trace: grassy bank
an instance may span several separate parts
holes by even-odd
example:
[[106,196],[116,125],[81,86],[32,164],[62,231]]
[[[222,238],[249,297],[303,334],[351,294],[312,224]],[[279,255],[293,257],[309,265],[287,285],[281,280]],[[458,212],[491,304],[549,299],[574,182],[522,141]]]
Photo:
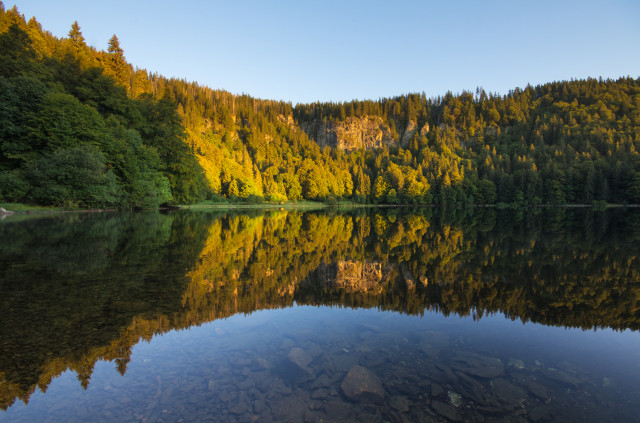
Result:
[[295,202],[284,202],[272,203],[268,202],[256,203],[242,203],[220,202],[205,202],[189,205],[181,205],[180,209],[196,210],[215,209],[219,210],[234,209],[278,209],[282,208],[287,209],[317,209],[327,207],[329,206],[325,203],[312,201],[299,201]]
[[8,211],[16,213],[43,212],[75,211],[83,210],[79,208],[68,207],[46,206],[28,204],[20,203],[2,203],[0,206],[1,207]]
[[[356,203],[348,201],[342,201],[327,203],[306,200],[300,201],[248,203],[238,202],[213,202],[207,201],[189,205],[180,205],[175,208],[187,210],[220,210],[243,209],[294,209],[313,210],[331,207],[341,209],[371,207],[404,207],[409,206],[418,207],[422,206],[439,207],[439,205],[427,204],[418,205],[414,204],[408,205],[368,204]],[[44,206],[20,203],[1,203],[0,207],[10,212],[18,214],[68,212],[88,212],[115,211],[118,209],[90,209],[75,207]],[[565,207],[569,208],[582,207],[592,207],[596,209],[603,209],[615,207],[640,207],[636,205],[629,205],[604,203],[594,204],[573,204],[551,205],[528,205],[500,203],[493,205],[474,205],[470,207],[485,207],[501,209],[510,208],[535,207]],[[446,207],[459,207],[464,205],[457,204]]]

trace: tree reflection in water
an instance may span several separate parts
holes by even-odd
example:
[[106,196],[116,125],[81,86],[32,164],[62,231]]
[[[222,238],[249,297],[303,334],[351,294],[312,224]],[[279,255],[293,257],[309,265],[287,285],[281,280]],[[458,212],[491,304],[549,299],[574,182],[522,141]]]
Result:
[[13,216],[0,223],[0,248],[0,405],[4,410],[18,399],[26,402],[37,387],[45,391],[53,378],[70,368],[86,388],[97,360],[115,361],[118,372],[125,373],[134,344],[173,329],[186,328],[237,314],[302,304],[380,309],[421,316],[427,310],[479,319],[488,313],[503,313],[513,319],[547,325],[583,328],[638,329],[640,289],[640,212],[621,209],[598,212],[587,209],[539,209],[514,211],[491,209],[447,210],[422,208],[414,209],[359,209],[347,211],[214,213],[204,212],[77,214],[40,217]]

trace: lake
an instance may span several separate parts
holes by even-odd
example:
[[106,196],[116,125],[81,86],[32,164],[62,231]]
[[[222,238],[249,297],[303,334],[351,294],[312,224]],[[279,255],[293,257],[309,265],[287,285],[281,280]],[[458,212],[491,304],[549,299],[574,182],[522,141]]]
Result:
[[309,422],[332,421],[375,422],[567,422],[639,421],[640,409],[640,209],[534,208],[524,210],[408,208],[360,208],[351,210],[293,211],[194,211],[12,215],[0,221],[0,422],[199,422]]

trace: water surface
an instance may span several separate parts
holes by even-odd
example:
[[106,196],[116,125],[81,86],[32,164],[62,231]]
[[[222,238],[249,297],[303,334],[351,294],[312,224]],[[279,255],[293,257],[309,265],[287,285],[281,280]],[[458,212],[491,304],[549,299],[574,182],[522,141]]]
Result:
[[525,212],[481,209],[445,211],[426,208],[355,211],[215,213],[201,212],[82,214],[27,218],[13,215],[0,223],[0,421],[378,421],[636,421],[640,411],[640,339],[638,335],[640,288],[640,212],[632,210],[533,209]]

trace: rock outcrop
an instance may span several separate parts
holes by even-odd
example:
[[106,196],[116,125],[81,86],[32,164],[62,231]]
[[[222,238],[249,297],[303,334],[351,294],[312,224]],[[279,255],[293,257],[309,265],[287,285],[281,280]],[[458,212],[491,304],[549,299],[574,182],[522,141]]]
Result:
[[13,212],[9,211],[1,207],[0,208],[0,219],[4,219],[3,218],[12,214],[14,214]]
[[415,122],[411,120],[410,119],[402,135],[400,144],[403,148],[407,146],[417,131],[417,126]]
[[420,136],[424,136],[430,131],[427,123],[419,129],[415,121],[410,120],[404,128],[399,128],[398,134],[379,116],[366,116],[362,117],[349,117],[344,121],[316,121],[309,123],[302,123],[301,128],[322,147],[327,146],[347,150],[378,148],[388,145],[399,145],[406,147],[413,136],[419,131]]

